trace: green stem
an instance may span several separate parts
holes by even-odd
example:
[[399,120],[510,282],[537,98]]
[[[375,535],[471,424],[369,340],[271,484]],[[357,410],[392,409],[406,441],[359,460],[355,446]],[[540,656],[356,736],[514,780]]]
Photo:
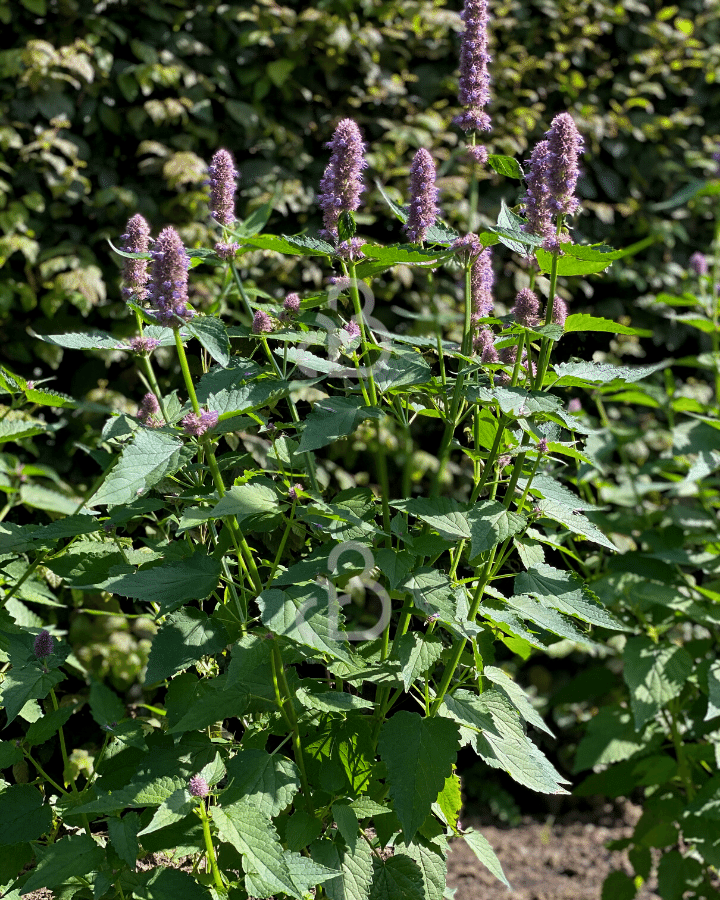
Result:
[[46,781],[50,784],[63,795],[67,795],[69,793],[52,779],[32,756],[29,751],[24,751],[25,756],[33,765]]
[[218,867],[211,834],[210,825],[210,820],[203,799],[198,807],[198,812],[202,821],[204,841],[207,855],[214,883],[217,890],[223,894],[227,893],[227,888],[223,881]]
[[[559,251],[555,251],[552,257],[549,294],[546,310],[545,322],[546,326],[552,323],[552,318],[557,285],[558,271]],[[542,390],[545,375],[549,361],[550,349],[552,342],[547,338],[542,338],[541,347],[538,361],[537,374],[535,385],[535,390]],[[564,216],[558,214],[557,222],[556,235],[560,234]]]
[[277,636],[274,634],[271,659],[274,685],[280,710],[291,731],[295,757],[299,770],[302,789],[309,810],[313,812],[312,798],[305,767],[304,754],[300,737],[297,718],[293,704],[293,696],[286,678],[280,649]]

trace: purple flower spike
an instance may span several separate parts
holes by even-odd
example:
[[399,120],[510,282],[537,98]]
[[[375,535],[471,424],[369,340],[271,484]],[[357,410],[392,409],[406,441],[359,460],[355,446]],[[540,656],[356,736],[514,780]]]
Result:
[[421,243],[425,241],[428,229],[435,223],[439,212],[437,205],[438,191],[435,185],[436,173],[435,166],[431,155],[426,149],[420,148],[416,153],[410,168],[410,203],[408,219],[404,227],[410,243]]
[[571,398],[568,404],[568,411],[573,414],[579,414],[582,410],[582,401],[578,398]]
[[148,298],[152,302],[154,315],[161,325],[177,327],[184,321],[189,320],[195,314],[188,306],[188,272],[190,260],[179,235],[171,226],[161,232],[155,243],[155,248],[151,253],[153,257],[152,277]]
[[479,319],[490,316],[493,310],[493,297],[492,292],[494,281],[494,275],[492,265],[492,251],[487,247],[479,255],[472,266],[470,277],[472,304],[471,324],[475,327]]
[[348,334],[351,339],[358,337],[361,333],[360,327],[354,320],[350,320],[343,326],[343,330]]
[[268,333],[273,331],[273,323],[271,317],[265,312],[261,310],[256,310],[253,320],[252,327],[253,334],[259,334]]
[[510,311],[515,317],[516,322],[527,327],[531,327],[538,324],[540,304],[537,295],[527,287],[518,292],[515,301],[515,305]]
[[232,155],[226,150],[222,149],[216,152],[212,158],[209,168],[211,192],[210,209],[213,216],[221,225],[231,225],[235,220],[234,197],[237,186],[236,180],[238,176]]
[[37,659],[44,659],[52,654],[54,645],[54,640],[48,631],[43,629],[35,638],[34,645],[34,653]]
[[576,185],[579,174],[578,160],[584,149],[584,142],[572,118],[569,113],[559,113],[552,121],[550,130],[546,134],[548,149],[548,186],[551,197],[550,205],[554,212],[564,215],[574,214],[579,209],[579,203],[575,196]]
[[[134,298],[137,303],[143,303],[148,295],[146,286],[149,279],[147,260],[124,258],[122,295],[126,301]],[[121,236],[123,243],[122,249],[127,252],[142,253],[148,252],[150,239],[150,228],[146,220],[141,215],[136,214],[127,221],[126,233]]]
[[532,151],[530,159],[525,161],[529,168],[526,178],[527,192],[524,198],[524,213],[527,221],[522,230],[550,241],[555,237],[555,230],[552,223],[552,213],[549,186],[549,146],[548,141],[540,141]]
[[289,293],[285,298],[283,305],[283,309],[288,313],[294,315],[299,312],[301,303],[299,295],[296,293]]
[[186,434],[199,437],[217,424],[219,417],[219,411],[201,411],[200,415],[193,413],[189,413],[182,419],[181,423]]
[[541,438],[538,443],[537,447],[537,451],[540,455],[544,455],[548,453],[548,442],[546,438]]
[[148,392],[144,396],[137,413],[138,417],[144,426],[151,428],[155,428],[160,427],[164,424],[161,417],[161,411],[159,403],[156,397],[153,393]]
[[288,499],[293,502],[297,500],[298,496],[297,491],[302,491],[303,487],[301,483],[297,483],[288,489]]
[[197,774],[190,778],[188,786],[188,790],[192,796],[204,798],[209,792],[209,786],[206,780],[201,775]]
[[327,145],[331,151],[330,159],[320,183],[319,205],[323,211],[324,229],[319,233],[326,238],[338,241],[338,223],[341,213],[354,211],[359,208],[361,195],[365,188],[362,179],[362,171],[367,164],[364,158],[364,146],[359,126],[350,118],[339,121],[332,139]]
[[461,16],[466,26],[461,40],[460,60],[459,101],[465,111],[453,120],[463,131],[489,131],[491,127],[490,116],[484,111],[490,99],[488,64],[491,60],[488,50],[488,25],[489,21],[488,0],[465,0],[464,8]]
[[156,349],[160,345],[160,341],[158,339],[141,336],[133,337],[129,342],[129,347],[131,351],[139,354],[144,353],[149,353]]
[[707,259],[703,253],[696,251],[691,256],[689,260],[689,268],[698,276],[704,276],[708,274],[709,266]]
[[466,148],[466,151],[471,160],[481,165],[486,165],[489,155],[487,147],[483,145],[471,145]]
[[568,314],[568,308],[566,303],[563,299],[556,295],[554,299],[552,317],[552,323],[564,327]]
[[239,248],[240,244],[236,242],[229,243],[221,242],[217,242],[214,247],[215,252],[219,258],[227,261],[234,259],[236,253]]
[[473,347],[475,351],[480,357],[483,363],[491,363],[498,362],[498,355],[494,345],[494,336],[491,330],[485,327],[480,327],[473,339]]
[[466,253],[468,261],[477,256],[482,252],[482,245],[477,234],[471,233],[456,239],[451,246],[452,251],[460,253]]

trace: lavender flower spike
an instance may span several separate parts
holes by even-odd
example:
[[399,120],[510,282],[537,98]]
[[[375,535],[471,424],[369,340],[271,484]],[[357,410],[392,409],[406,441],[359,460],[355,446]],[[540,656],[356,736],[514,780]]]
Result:
[[492,265],[492,251],[487,247],[478,256],[471,268],[470,281],[472,304],[471,322],[475,327],[480,319],[491,315],[493,310],[493,297],[492,292],[494,281],[494,275]]
[[559,113],[552,121],[550,130],[546,134],[548,146],[548,186],[551,197],[551,206],[554,212],[564,215],[576,213],[580,205],[575,195],[576,184],[579,174],[578,160],[584,149],[584,142],[572,118],[569,113]]
[[33,651],[37,659],[42,659],[52,655],[54,644],[54,639],[47,630],[44,629],[39,632],[35,638]]
[[556,295],[553,302],[552,323],[560,326],[564,328],[565,323],[568,316],[568,308],[566,302],[560,297]]
[[461,40],[460,61],[459,100],[465,111],[453,120],[463,131],[489,131],[491,127],[490,117],[484,110],[490,100],[488,64],[491,60],[488,50],[488,25],[489,21],[488,0],[465,0],[464,8],[461,16],[466,26]]
[[231,225],[235,220],[234,197],[237,186],[236,180],[238,176],[232,155],[226,150],[222,149],[216,152],[212,158],[209,168],[211,192],[210,203],[210,209],[213,216],[221,225]]
[[219,419],[219,411],[201,411],[200,414],[190,413],[185,416],[181,421],[185,433],[191,436],[200,436],[210,429],[216,426]]
[[140,420],[145,427],[154,428],[161,427],[163,423],[161,416],[161,409],[158,401],[156,397],[153,393],[149,392],[144,395],[137,414]]
[[549,186],[549,146],[548,141],[540,141],[535,147],[526,163],[530,167],[526,176],[527,193],[524,198],[524,213],[527,221],[523,228],[528,233],[551,240],[555,237],[555,231],[552,221],[552,213]]
[[205,797],[209,792],[209,786],[206,780],[201,775],[197,774],[190,778],[188,785],[188,789],[191,795],[198,797]]
[[514,307],[510,310],[515,317],[516,322],[527,327],[531,327],[538,324],[540,304],[537,295],[527,287],[519,291],[516,297]]
[[708,274],[709,266],[706,256],[702,253],[697,251],[690,256],[689,263],[690,269],[698,276],[704,276]]
[[319,233],[324,237],[338,241],[338,221],[341,213],[356,211],[359,207],[361,194],[365,190],[362,178],[362,171],[367,164],[364,158],[364,146],[359,126],[351,119],[347,118],[340,121],[336,128],[332,139],[327,145],[331,150],[330,159],[320,183],[319,205],[323,211],[324,229]]
[[404,228],[411,243],[423,243],[426,238],[428,229],[435,223],[439,211],[437,206],[438,190],[435,185],[436,173],[435,166],[431,155],[426,149],[420,148],[416,153],[410,168],[410,203],[408,219]]
[[[140,259],[124,258],[123,275],[124,284],[122,290],[122,295],[126,301],[134,298],[136,302],[141,303],[145,301],[147,294],[146,286],[149,279],[147,268],[148,264],[147,260]],[[121,236],[123,243],[123,248],[126,252],[143,253],[148,252],[150,239],[150,228],[147,222],[139,213],[127,220],[126,233]]]
[[182,323],[177,320],[186,321],[194,315],[193,309],[188,308],[188,270],[190,261],[179,235],[171,226],[161,232],[155,243],[155,248],[151,253],[153,258],[152,277],[148,298],[152,302],[154,315],[160,324],[177,327]]

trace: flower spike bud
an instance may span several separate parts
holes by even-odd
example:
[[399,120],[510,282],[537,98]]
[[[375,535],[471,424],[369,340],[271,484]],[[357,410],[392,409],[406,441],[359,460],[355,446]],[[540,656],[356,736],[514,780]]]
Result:
[[[134,298],[136,302],[142,304],[147,296],[147,284],[149,280],[148,267],[148,261],[144,259],[125,258],[123,268],[123,282],[122,295],[126,301]],[[129,219],[126,226],[126,232],[121,237],[123,244],[123,248],[126,252],[145,253],[149,251],[150,233],[150,228],[146,220],[139,213]]]
[[137,413],[139,419],[145,427],[152,428],[160,427],[164,424],[161,417],[161,409],[157,398],[154,393],[148,392],[144,396]]
[[526,176],[527,193],[523,199],[526,224],[522,226],[524,231],[552,241],[556,232],[553,227],[548,178],[549,148],[548,141],[540,141],[535,147],[526,163],[530,167]]
[[703,253],[696,251],[690,256],[689,263],[690,269],[698,276],[703,276],[707,275],[709,271],[709,267],[707,259]]
[[552,323],[560,326],[564,328],[565,322],[568,316],[568,308],[566,302],[560,297],[556,295],[553,302]]
[[404,228],[411,243],[421,243],[425,241],[428,229],[435,223],[438,215],[437,199],[439,192],[435,185],[436,175],[435,166],[431,155],[426,149],[420,148],[416,153],[410,168],[410,205],[408,219]]
[[185,433],[191,436],[200,436],[210,429],[215,427],[219,419],[219,411],[201,411],[200,414],[190,413],[185,416],[181,421]]
[[365,188],[362,179],[362,171],[367,165],[364,156],[365,149],[359,127],[352,119],[347,118],[340,121],[336,128],[332,139],[327,145],[331,151],[330,159],[320,183],[319,205],[323,211],[324,229],[320,232],[321,236],[338,241],[338,222],[342,212],[353,212],[359,208],[361,195]]
[[227,150],[221,149],[216,152],[212,158],[209,168],[211,193],[210,202],[210,209],[213,216],[221,225],[231,225],[235,220],[234,197],[237,187],[237,181],[238,173],[235,169],[233,157]]
[[197,774],[191,777],[188,784],[188,789],[191,795],[198,797],[205,797],[209,792],[209,786],[206,780],[201,775]]
[[36,635],[34,642],[34,653],[37,659],[44,659],[52,654],[54,646],[54,639],[47,630],[43,629]]

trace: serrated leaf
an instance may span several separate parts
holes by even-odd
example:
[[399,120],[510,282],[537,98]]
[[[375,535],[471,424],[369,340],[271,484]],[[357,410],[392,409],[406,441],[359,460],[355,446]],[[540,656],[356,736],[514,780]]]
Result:
[[466,690],[462,689],[446,696],[440,710],[443,715],[449,715],[467,730],[464,739],[473,744],[478,754],[490,766],[503,769],[514,779],[528,788],[542,793],[559,794],[569,793],[559,785],[567,783],[546,758],[526,736],[516,710],[504,695],[492,688],[479,696]]
[[561,401],[556,397],[546,392],[532,391],[517,387],[481,387],[469,386],[466,392],[468,400],[478,400],[482,403],[496,402],[502,412],[515,418],[529,418],[534,415],[546,413],[557,413],[562,407]]
[[430,379],[431,369],[420,353],[414,351],[396,352],[387,358],[378,360],[373,367],[373,371],[376,387],[383,392],[413,385],[424,384]]
[[36,529],[33,534],[33,540],[40,541],[52,541],[70,537],[75,537],[92,533],[99,531],[103,526],[102,522],[92,516],[79,514],[69,516],[52,523]]
[[618,334],[642,335],[647,333],[642,330],[640,330],[619,324],[607,319],[599,317],[594,317],[588,314],[573,314],[567,317],[564,327],[565,333],[578,332],[602,332]]
[[285,255],[308,256],[333,256],[335,251],[333,246],[317,238],[310,238],[303,236],[282,236],[266,234],[256,234],[246,241],[248,245],[260,249],[274,251]]
[[292,880],[301,896],[306,897],[318,886],[336,877],[336,872],[333,868],[327,867],[312,859],[295,852],[285,851],[285,858]]
[[230,805],[241,800],[250,804],[265,816],[273,818],[289,806],[300,787],[299,771],[294,762],[279,754],[271,754],[259,749],[246,749],[238,752],[227,764],[228,785],[220,799],[221,806]]
[[575,574],[565,570],[560,570],[543,563],[529,568],[527,572],[519,573],[514,582],[515,591],[519,594],[530,594],[537,597],[541,602],[566,614],[574,616],[590,624],[614,630],[627,630],[625,626],[611,613],[600,604],[596,596]]
[[71,703],[71,704],[63,706],[44,714],[41,718],[32,723],[28,729],[25,736],[25,742],[28,747],[42,744],[49,739],[65,724],[72,714],[77,709],[78,703]]
[[2,699],[7,717],[7,724],[10,724],[29,700],[45,698],[56,685],[65,678],[64,674],[56,668],[46,672],[37,664],[32,664],[22,668],[12,668],[6,675],[2,687]]
[[311,412],[306,418],[299,446],[299,452],[319,449],[354,432],[361,422],[369,418],[380,419],[383,415],[381,408],[365,406],[362,398],[342,397],[328,397],[315,403]]
[[552,386],[581,386],[600,383],[605,384],[617,381],[633,383],[639,381],[668,366],[668,360],[646,366],[617,366],[612,364],[592,361],[582,362],[568,362],[555,364],[553,368],[561,378]]
[[365,256],[380,260],[385,263],[412,265],[433,264],[437,265],[441,260],[453,254],[453,250],[423,249],[412,244],[384,246],[366,243],[361,248]]
[[120,858],[129,866],[134,869],[139,851],[137,836],[140,826],[140,816],[136,813],[127,813],[121,818],[112,817],[107,820],[108,833],[111,845]]
[[86,332],[70,333],[59,335],[36,335],[39,339],[47,343],[69,349],[102,350],[113,350],[122,346],[122,341],[108,333],[98,329]]
[[186,325],[186,329],[190,334],[198,339],[203,347],[215,361],[224,367],[230,363],[230,343],[227,331],[223,322],[218,318],[206,316],[192,318]]
[[269,663],[270,657],[270,647],[267,641],[259,634],[244,634],[235,644],[232,649],[230,662],[227,672],[227,688],[233,687],[239,680],[246,680],[255,672],[263,666]]
[[196,684],[193,696],[188,700],[187,707],[180,719],[172,724],[167,730],[168,734],[175,734],[181,732],[196,731],[222,721],[231,716],[241,716],[249,703],[249,696],[242,686],[226,689],[226,675],[223,674],[212,679],[204,679]]
[[512,251],[525,256],[529,253],[529,248],[537,246],[543,242],[543,238],[538,237],[522,230],[526,221],[508,208],[504,200],[501,200],[501,207],[496,226],[491,229],[499,238],[500,242],[509,247]]
[[23,754],[21,749],[14,740],[8,740],[6,741],[0,741],[0,770],[11,767],[23,761]]
[[415,569],[399,584],[398,589],[404,590],[412,596],[415,604],[419,610],[427,615],[439,615],[445,622],[454,618],[456,604],[452,586],[448,576],[436,569],[427,566]]
[[495,877],[512,890],[511,886],[504,873],[500,862],[486,838],[481,834],[469,828],[462,836],[477,858]]
[[340,852],[335,844],[328,840],[314,842],[310,849],[312,858],[328,868],[335,869],[338,873],[334,878],[324,883],[324,889],[330,900],[367,900],[373,878],[372,851],[364,840],[357,841],[354,850],[343,848]]
[[185,607],[169,615],[153,639],[145,679],[146,685],[161,681],[186,668],[203,657],[217,653],[229,642],[225,627],[218,621],[209,618],[206,613],[194,607]]
[[654,718],[668,703],[678,697],[687,679],[693,673],[694,665],[692,657],[683,647],[672,644],[658,644],[643,635],[628,639],[623,652],[624,665],[623,676],[629,690],[631,706],[636,726],[639,729]]
[[459,732],[456,726],[447,727],[449,721],[441,718],[424,718],[414,712],[400,711],[387,720],[381,729],[378,750],[380,757],[387,767],[389,790],[394,809],[400,821],[406,843],[411,841],[427,816],[443,787],[447,776],[451,774],[459,746]]
[[46,406],[54,408],[69,408],[74,409],[78,407],[79,403],[70,396],[43,388],[30,388],[25,391],[25,395],[27,402],[42,406]]
[[308,846],[311,842],[317,839],[323,829],[323,823],[317,818],[304,810],[296,810],[288,818],[285,826],[284,841],[290,852],[285,851],[288,862],[292,853],[296,853]]
[[166,615],[179,606],[192,600],[201,600],[206,598],[217,588],[221,572],[220,562],[201,551],[196,551],[190,558],[165,563],[156,567],[110,579],[102,583],[103,589],[122,596],[159,604],[160,608],[158,616]]
[[89,700],[92,716],[100,727],[119,723],[126,715],[125,706],[121,699],[107,686],[92,678]]
[[612,541],[604,535],[597,526],[581,513],[570,508],[564,503],[560,503],[553,500],[541,499],[536,505],[540,511],[541,515],[561,524],[574,533],[582,536],[593,542],[616,552],[619,550]]
[[186,788],[182,788],[175,791],[161,803],[150,822],[145,828],[138,832],[138,836],[148,834],[180,821],[191,812],[196,803],[192,796]]
[[0,443],[11,441],[17,441],[45,433],[48,429],[46,424],[34,419],[13,419],[5,418],[0,421]]
[[495,154],[488,155],[488,165],[497,173],[506,177],[521,179],[525,177],[523,170],[519,163],[512,157]]
[[231,805],[213,808],[212,814],[220,839],[229,843],[242,855],[246,875],[256,874],[270,891],[285,892],[292,896],[301,900],[301,896],[292,879],[278,835],[271,821],[247,801],[239,801]]
[[573,768],[574,773],[600,766],[606,766],[627,760],[640,751],[646,751],[647,742],[643,736],[635,730],[630,712],[618,706],[605,706],[598,709],[587,724],[583,735],[576,752]]
[[[562,276],[575,276],[595,274],[606,271],[612,264],[612,258],[606,258],[609,254],[598,254],[592,258],[581,258],[575,254],[575,250],[586,249],[569,244],[562,244],[562,253],[557,260],[557,275]],[[553,253],[538,247],[535,252],[540,271],[546,274],[552,272]]]
[[507,604],[517,612],[528,622],[559,637],[573,641],[589,649],[595,646],[594,642],[584,633],[578,629],[572,621],[554,609],[546,606],[528,595],[516,594],[507,599]]
[[422,873],[416,861],[405,854],[399,854],[384,860],[373,857],[372,861],[373,869],[373,881],[368,900],[426,900]]
[[189,873],[170,867],[157,866],[144,873],[141,883],[133,886],[133,895],[141,900],[187,900],[212,900],[213,895],[193,877]]
[[347,712],[351,710],[372,709],[373,703],[345,692],[324,690],[312,691],[305,687],[300,687],[295,694],[296,698],[301,705],[309,709],[313,709],[325,712]]
[[212,517],[234,516],[244,531],[263,530],[270,529],[276,525],[281,509],[280,505],[281,495],[276,486],[268,478],[231,487],[212,510]]
[[15,784],[8,787],[0,793],[0,845],[7,846],[21,842],[37,840],[50,829],[53,817],[51,807],[43,802],[43,797],[38,788],[23,784]]
[[185,464],[193,450],[186,450],[181,442],[169,435],[159,432],[139,428],[135,433],[131,442],[123,450],[119,460],[98,490],[86,504],[90,508],[100,505],[113,506],[130,503],[155,485],[163,478],[175,472]]
[[708,695],[708,702],[707,711],[703,721],[707,721],[720,715],[720,661],[717,660],[710,665],[707,673]]
[[470,527],[471,537],[470,560],[474,559],[481,553],[491,549],[508,538],[524,529],[527,523],[525,517],[519,514],[508,510],[501,504],[496,501],[487,500],[474,504],[472,508],[467,514]]
[[433,805],[433,809],[447,825],[454,829],[457,827],[460,813],[463,804],[460,778],[455,772],[446,779],[445,784],[436,801]]
[[431,842],[422,841],[414,843],[409,846],[401,845],[394,851],[396,856],[401,855],[397,852],[402,847],[402,853],[414,861],[420,870],[423,881],[423,897],[427,900],[443,900],[444,893],[446,888],[447,864],[447,842],[443,836]]
[[535,709],[525,691],[502,670],[492,666],[484,666],[482,674],[500,689],[505,694],[523,719],[537,728],[544,731],[551,736],[555,736]]
[[469,504],[461,504],[452,498],[440,497],[438,498],[417,498],[401,501],[392,501],[391,506],[418,517],[429,525],[442,536],[450,540],[469,540],[471,535],[468,513],[474,507]]
[[21,893],[26,894],[42,888],[52,890],[58,887],[69,878],[84,875],[102,866],[105,855],[101,847],[87,834],[77,834],[62,838],[46,848],[29,878],[23,886]]
[[402,675],[405,691],[408,691],[410,687],[418,677],[430,671],[442,654],[443,644],[441,638],[435,634],[420,634],[416,632],[409,632],[402,636],[399,642],[396,655],[402,666]]

